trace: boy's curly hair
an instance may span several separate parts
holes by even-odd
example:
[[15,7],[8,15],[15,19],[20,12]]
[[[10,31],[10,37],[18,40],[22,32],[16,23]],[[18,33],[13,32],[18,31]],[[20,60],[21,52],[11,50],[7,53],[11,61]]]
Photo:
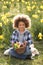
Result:
[[31,27],[31,20],[28,15],[21,14],[16,16],[15,16],[13,20],[13,29],[14,27],[18,28],[18,25],[20,21],[24,22],[25,24],[25,28]]

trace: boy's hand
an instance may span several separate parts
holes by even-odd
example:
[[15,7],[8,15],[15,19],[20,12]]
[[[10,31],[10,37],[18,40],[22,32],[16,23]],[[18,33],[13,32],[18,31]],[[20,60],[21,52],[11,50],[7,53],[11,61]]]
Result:
[[26,47],[27,45],[27,41],[24,41],[23,46]]
[[21,44],[19,42],[15,42],[19,45]]
[[33,48],[34,48],[34,44],[31,44],[30,47]]
[[27,41],[24,41],[24,45],[27,45]]
[[14,44],[18,43],[17,44],[19,45],[21,43],[17,42],[16,43],[12,43],[12,47],[14,47]]

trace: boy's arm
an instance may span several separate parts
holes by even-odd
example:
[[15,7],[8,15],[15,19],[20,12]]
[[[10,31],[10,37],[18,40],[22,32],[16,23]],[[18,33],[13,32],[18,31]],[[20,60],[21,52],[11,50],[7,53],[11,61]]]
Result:
[[27,44],[29,45],[33,44],[32,37],[32,36],[29,32],[27,40]]
[[29,45],[29,47],[32,43],[33,45],[32,36],[30,33],[30,31],[27,36],[27,40],[25,41],[24,42],[26,46]]
[[16,36],[15,34],[14,36],[14,31],[11,36],[10,42],[12,47],[14,46],[14,43],[16,43],[16,38],[15,40]]

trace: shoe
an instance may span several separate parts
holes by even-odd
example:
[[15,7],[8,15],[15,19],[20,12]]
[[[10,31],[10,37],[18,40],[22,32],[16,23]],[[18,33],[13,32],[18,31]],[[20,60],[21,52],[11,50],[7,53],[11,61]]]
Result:
[[34,59],[31,55],[30,60],[34,60]]

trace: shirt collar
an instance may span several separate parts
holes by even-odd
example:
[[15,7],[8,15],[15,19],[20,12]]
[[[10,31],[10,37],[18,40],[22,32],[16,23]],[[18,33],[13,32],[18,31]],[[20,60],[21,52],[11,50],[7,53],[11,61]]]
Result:
[[[25,31],[21,34],[24,34],[27,30],[26,28]],[[19,30],[17,28],[17,32],[20,34]]]

